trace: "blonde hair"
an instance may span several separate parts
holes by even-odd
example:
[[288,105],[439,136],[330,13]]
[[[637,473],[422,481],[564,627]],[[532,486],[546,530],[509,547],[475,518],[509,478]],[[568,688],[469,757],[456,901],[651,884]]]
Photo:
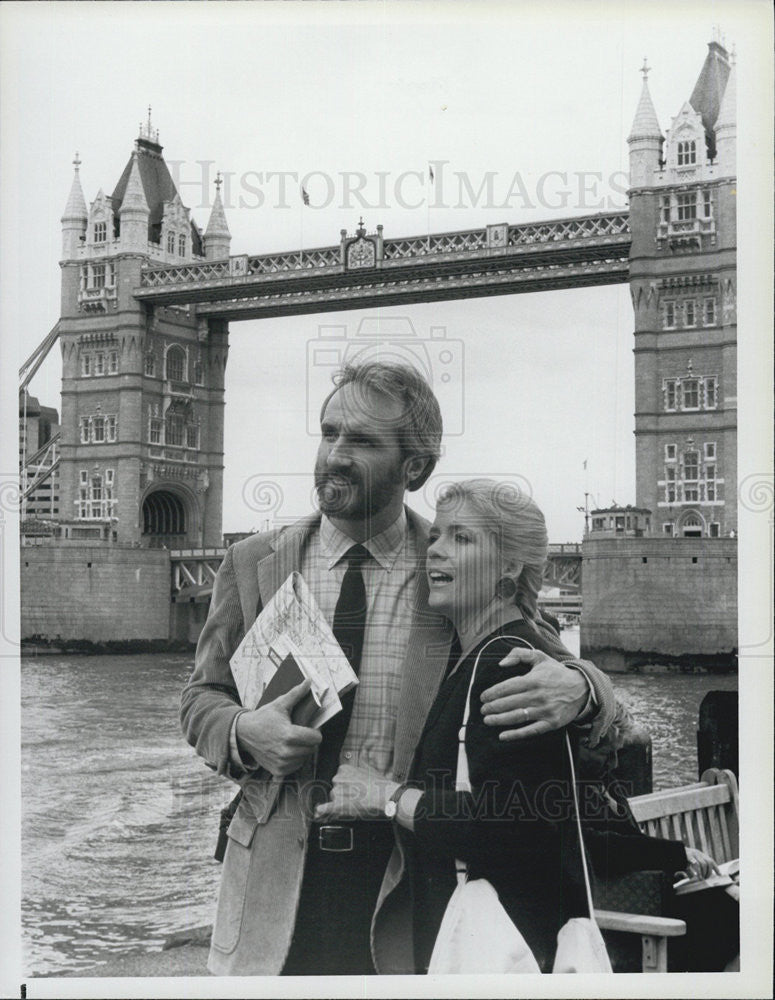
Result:
[[528,619],[535,620],[537,613],[537,597],[542,585],[544,569],[548,553],[548,536],[544,516],[535,502],[511,484],[481,478],[447,485],[438,497],[437,504],[446,508],[467,504],[481,517],[483,526],[495,535],[497,547],[504,563],[516,563],[522,565],[519,574],[504,572],[499,584],[510,581],[513,586],[513,602]]

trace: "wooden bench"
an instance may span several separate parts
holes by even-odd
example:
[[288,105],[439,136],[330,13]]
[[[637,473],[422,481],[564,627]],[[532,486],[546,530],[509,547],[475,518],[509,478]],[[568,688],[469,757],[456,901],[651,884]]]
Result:
[[[710,769],[704,772],[699,783],[630,798],[630,807],[643,832],[653,836],[682,841],[685,845],[696,848],[711,856],[719,864],[739,857],[739,819],[737,782],[733,773],[726,770]],[[640,934],[642,944],[642,972],[667,972],[667,939],[686,934],[685,921],[665,917],[640,915],[607,910],[595,910],[600,929]]]

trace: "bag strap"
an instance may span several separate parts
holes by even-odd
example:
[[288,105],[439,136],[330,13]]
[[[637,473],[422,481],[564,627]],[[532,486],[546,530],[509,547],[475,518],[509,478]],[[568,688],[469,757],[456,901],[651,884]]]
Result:
[[[535,649],[527,640],[516,636],[505,635],[492,638],[483,645],[477,654],[468,687],[461,726],[458,733],[458,750],[455,786],[456,791],[471,792],[469,765],[465,743],[466,731],[470,715],[470,699],[481,655],[488,646],[499,639],[508,639],[516,642],[524,648]],[[594,910],[585,848],[582,831],[576,781],[575,767],[569,737],[566,730],[565,741],[569,763],[577,829],[589,916],[594,921]],[[467,864],[456,859],[456,870],[458,874],[458,881],[464,881],[467,876]]]
[[[535,649],[530,643],[520,637],[506,635],[493,637],[483,645],[477,654],[467,692],[464,707],[463,719],[458,734],[458,748],[455,790],[459,792],[471,792],[469,765],[465,743],[466,731],[470,715],[470,700],[477,669],[481,655],[490,644],[500,639],[510,639],[529,649]],[[466,862],[456,859],[455,865],[459,884],[466,881],[468,869]]]
[[569,738],[566,730],[565,735],[566,747],[569,761],[574,802],[576,821],[585,886],[587,902],[590,919],[595,920],[590,881],[581,824],[576,782],[575,767]]

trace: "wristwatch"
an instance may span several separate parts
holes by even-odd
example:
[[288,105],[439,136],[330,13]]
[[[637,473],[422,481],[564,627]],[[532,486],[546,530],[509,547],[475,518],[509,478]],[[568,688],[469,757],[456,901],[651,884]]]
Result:
[[398,803],[402,795],[407,789],[409,785],[405,783],[399,785],[392,795],[390,797],[384,808],[384,813],[387,818],[391,820],[395,818],[398,810]]

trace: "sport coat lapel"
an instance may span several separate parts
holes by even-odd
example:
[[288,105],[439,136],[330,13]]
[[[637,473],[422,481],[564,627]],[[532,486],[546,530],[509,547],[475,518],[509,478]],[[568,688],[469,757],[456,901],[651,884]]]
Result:
[[271,550],[257,565],[258,588],[262,606],[264,607],[292,572],[300,569],[302,549],[310,532],[320,524],[320,514],[316,513],[308,516],[279,532],[272,542]]
[[444,675],[453,633],[452,627],[448,621],[428,608],[428,586],[425,568],[428,530],[426,522],[407,508],[407,515],[413,523],[417,534],[418,560],[412,622],[406,657],[404,663],[397,715],[395,736],[393,778],[398,781],[406,780],[425,720]]

